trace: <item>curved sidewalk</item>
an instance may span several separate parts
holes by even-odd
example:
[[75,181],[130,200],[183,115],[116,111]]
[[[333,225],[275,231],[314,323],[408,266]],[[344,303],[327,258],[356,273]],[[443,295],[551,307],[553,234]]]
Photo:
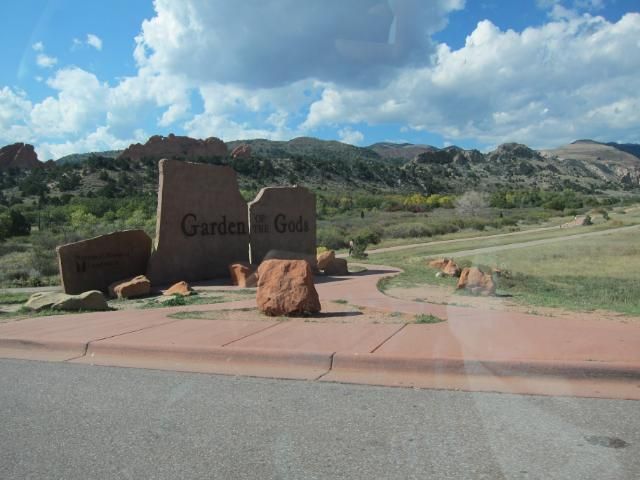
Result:
[[[431,314],[447,320],[437,324],[395,324],[323,323],[321,319],[273,319],[257,315],[255,320],[172,319],[169,314],[185,311],[207,311],[255,307],[254,300],[221,304],[41,317],[0,324],[0,357],[22,358],[108,365],[368,384],[518,393],[640,399],[640,323],[575,317],[559,319],[508,312],[404,301],[386,296],[375,287],[380,278],[398,273],[398,269],[382,266],[369,266],[369,271],[347,277],[318,278],[317,288],[322,302],[341,299],[359,307],[411,314]],[[334,314],[348,320],[349,311]]]

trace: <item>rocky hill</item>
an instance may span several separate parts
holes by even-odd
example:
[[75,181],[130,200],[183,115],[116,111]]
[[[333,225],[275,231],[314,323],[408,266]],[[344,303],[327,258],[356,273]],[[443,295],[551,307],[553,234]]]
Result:
[[0,170],[5,170],[13,168],[24,169],[40,168],[44,165],[39,160],[32,145],[23,143],[17,143],[5,146],[0,149]]
[[371,145],[367,148],[377,153],[380,157],[390,159],[399,159],[410,160],[423,153],[438,151],[436,147],[420,144],[420,145],[405,143],[400,144],[388,142],[382,142]]
[[81,163],[92,157],[116,158],[124,151],[120,150],[112,150],[108,151],[92,152],[87,153],[73,154],[67,155],[56,160],[56,164],[60,165],[77,163]]
[[605,180],[616,181],[624,185],[634,187],[640,185],[640,158],[631,152],[640,150],[640,145],[620,145],[615,143],[605,144],[589,140],[579,140],[567,145],[542,152],[545,158],[559,166],[573,165],[584,169]]
[[66,157],[49,168],[43,168],[30,145],[19,144],[3,147],[0,165],[0,203],[7,205],[25,200],[32,202],[63,202],[75,196],[116,198],[137,195],[154,195],[157,188],[157,160],[164,157],[232,166],[237,172],[241,188],[254,192],[266,185],[303,184],[318,191],[342,195],[357,192],[398,194],[423,193],[459,193],[473,189],[489,191],[538,189],[552,191],[572,190],[589,194],[600,194],[624,190],[640,192],[640,159],[629,152],[635,145],[620,147],[585,140],[552,150],[536,151],[524,145],[513,143],[504,144],[487,153],[451,146],[442,149],[424,145],[386,143],[363,147],[305,137],[284,141],[257,139],[224,143],[216,138],[200,140],[171,135],[167,137],[153,136],[144,144],[135,144],[121,152],[97,152]]

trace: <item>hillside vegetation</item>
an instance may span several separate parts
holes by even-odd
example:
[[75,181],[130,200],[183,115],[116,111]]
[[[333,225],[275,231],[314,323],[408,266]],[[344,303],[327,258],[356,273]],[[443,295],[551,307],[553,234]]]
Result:
[[[392,240],[428,238],[467,230],[518,229],[523,222],[536,223],[558,215],[573,215],[595,208],[604,210],[637,201],[638,185],[615,169],[620,159],[612,159],[610,168],[604,159],[596,169],[593,158],[575,159],[560,157],[551,152],[540,153],[518,144],[506,144],[487,154],[453,147],[442,149],[421,145],[383,143],[366,148],[310,138],[299,138],[286,142],[255,140],[227,143],[228,152],[240,145],[250,145],[251,155],[235,158],[229,153],[220,156],[198,157],[194,161],[218,165],[230,165],[236,170],[243,195],[250,202],[262,187],[299,184],[309,187],[317,194],[318,244],[330,248],[342,248],[354,237],[363,245]],[[122,152],[103,152],[65,157],[62,162],[48,162],[39,168],[0,170],[0,243],[1,284],[23,285],[55,280],[56,268],[54,250],[57,245],[123,228],[143,228],[153,236],[155,229],[158,175],[158,157],[126,158]],[[464,196],[470,190],[484,191],[482,195]],[[627,152],[603,145],[624,155],[640,160]],[[625,168],[635,168],[625,156]]]

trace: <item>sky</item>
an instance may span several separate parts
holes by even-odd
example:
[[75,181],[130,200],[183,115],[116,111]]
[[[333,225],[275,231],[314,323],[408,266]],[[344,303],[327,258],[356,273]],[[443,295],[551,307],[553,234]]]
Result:
[[218,137],[226,141],[255,138],[286,140],[305,135],[365,146],[378,142],[429,144],[438,147],[454,145],[488,151],[505,142],[517,142],[541,149],[563,145],[578,139],[640,143],[640,0],[245,0],[24,0],[0,5],[5,21],[0,32],[0,145],[21,142],[34,144],[40,159],[59,158],[67,154],[120,149],[156,134],[188,135],[197,138]]

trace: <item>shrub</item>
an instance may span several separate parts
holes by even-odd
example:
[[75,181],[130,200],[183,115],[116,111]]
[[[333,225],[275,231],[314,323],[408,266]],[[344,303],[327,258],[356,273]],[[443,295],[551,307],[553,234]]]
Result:
[[433,234],[431,227],[422,223],[415,222],[413,223],[408,223],[392,225],[384,229],[384,237],[393,238],[403,238],[426,237],[431,237]]
[[473,191],[468,191],[459,198],[455,202],[457,212],[461,215],[476,216],[485,209],[489,207],[489,199],[487,195],[481,192]]
[[382,237],[382,231],[378,228],[366,227],[359,230],[355,233],[355,240],[359,240],[360,243],[369,244],[378,244]]
[[336,249],[345,248],[348,244],[345,233],[339,229],[335,227],[330,226],[328,227],[322,227],[318,229],[317,236],[317,243],[322,246],[327,247],[325,248],[336,250]]

